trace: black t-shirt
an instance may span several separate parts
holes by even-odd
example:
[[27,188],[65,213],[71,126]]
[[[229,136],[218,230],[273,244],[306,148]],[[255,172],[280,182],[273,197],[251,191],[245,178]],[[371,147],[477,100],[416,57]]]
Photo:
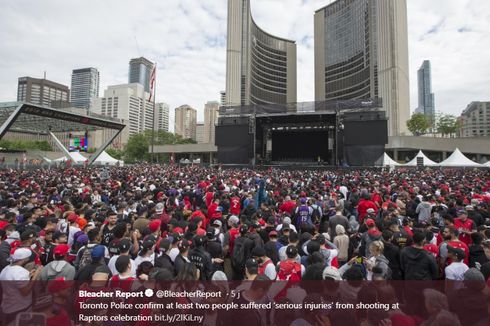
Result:
[[108,247],[110,243],[114,238],[113,229],[115,228],[109,229],[109,225],[107,224],[103,226],[102,237],[102,239],[101,244],[107,247]]
[[81,268],[75,276],[75,280],[84,282],[87,281],[91,281],[93,275],[98,267],[105,266],[109,275],[111,275],[109,268],[102,262],[97,262],[95,263],[93,262]]

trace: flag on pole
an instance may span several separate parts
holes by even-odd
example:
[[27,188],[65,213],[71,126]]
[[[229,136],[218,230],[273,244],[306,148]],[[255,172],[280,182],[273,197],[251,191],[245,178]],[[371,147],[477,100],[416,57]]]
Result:
[[154,95],[154,90],[156,75],[156,64],[155,64],[151,72],[149,81],[150,87],[150,96],[148,101],[151,102]]

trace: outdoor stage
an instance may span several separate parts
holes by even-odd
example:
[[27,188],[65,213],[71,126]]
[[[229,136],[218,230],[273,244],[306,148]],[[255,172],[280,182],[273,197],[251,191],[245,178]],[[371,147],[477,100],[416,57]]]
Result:
[[219,164],[236,164],[276,166],[373,166],[375,161],[383,154],[385,145],[388,141],[387,134],[387,121],[379,100],[356,100],[354,101],[339,101],[298,103],[285,105],[264,105],[221,107],[216,133],[217,156]]

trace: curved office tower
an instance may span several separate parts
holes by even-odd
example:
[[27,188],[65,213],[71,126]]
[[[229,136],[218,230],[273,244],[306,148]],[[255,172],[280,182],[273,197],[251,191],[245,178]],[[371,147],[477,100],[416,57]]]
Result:
[[253,20],[250,8],[250,0],[228,0],[227,66],[226,79],[226,98],[225,105],[229,106],[240,105],[267,104],[282,104],[296,102],[296,42],[274,36],[261,29]]
[[406,122],[410,116],[409,98],[407,10],[406,0],[338,0],[316,11],[314,31],[315,43],[315,101],[381,98],[389,120],[388,125],[389,135],[400,135],[406,132]]

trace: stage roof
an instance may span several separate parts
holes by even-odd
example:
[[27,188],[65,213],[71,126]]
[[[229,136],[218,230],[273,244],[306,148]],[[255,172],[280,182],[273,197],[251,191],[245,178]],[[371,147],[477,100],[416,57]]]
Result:
[[50,131],[54,133],[59,132],[82,131],[90,131],[104,129],[111,129],[121,131],[125,126],[120,120],[105,116],[89,113],[83,109],[69,108],[58,109],[22,102],[11,102],[7,103],[0,103],[0,139],[4,136],[7,131],[30,132],[35,133],[46,134]]

